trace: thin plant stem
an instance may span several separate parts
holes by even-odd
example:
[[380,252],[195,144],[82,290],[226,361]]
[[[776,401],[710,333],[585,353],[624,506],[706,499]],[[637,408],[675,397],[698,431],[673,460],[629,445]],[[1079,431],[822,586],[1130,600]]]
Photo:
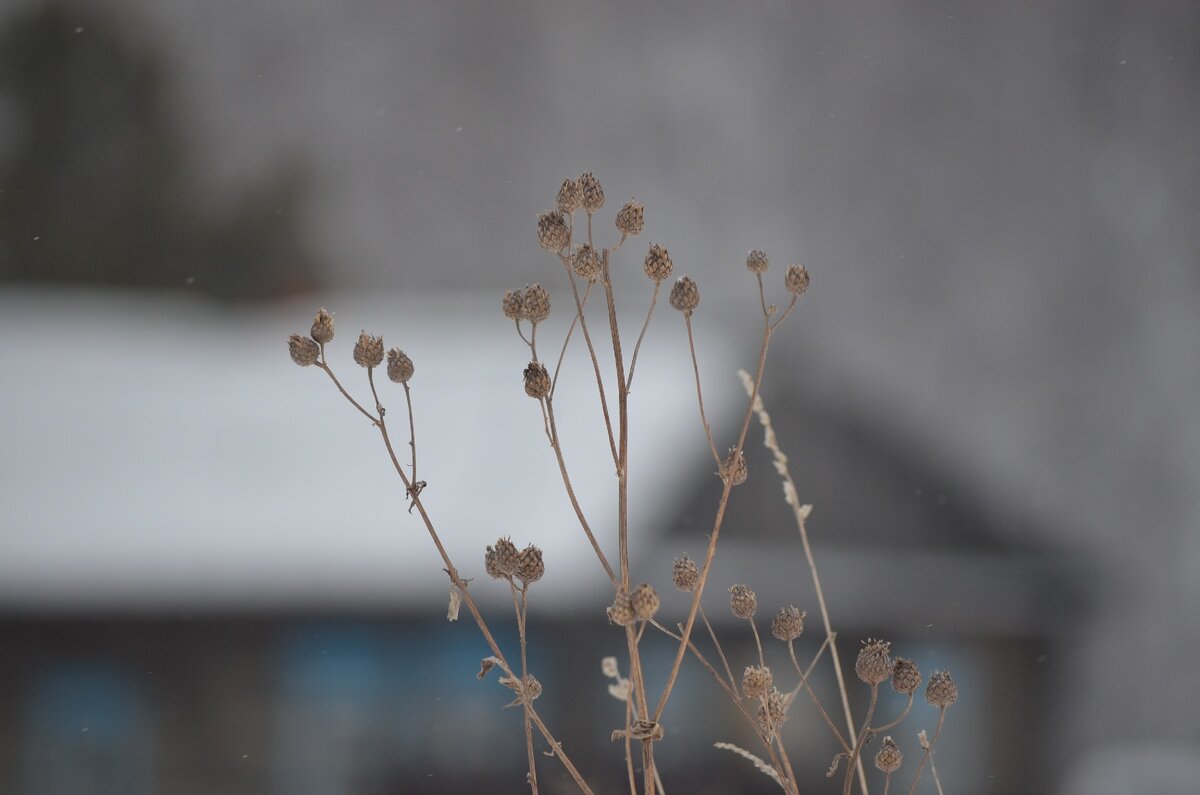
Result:
[[361,413],[374,424],[378,424],[379,420],[373,415],[361,406],[345,389],[324,360],[324,355],[322,355],[322,361],[317,364],[332,380],[335,385],[344,397]]
[[691,322],[691,313],[685,312],[684,315],[696,384],[700,415],[704,431],[713,457],[719,467],[721,463],[721,459],[714,441],[710,425],[707,419],[702,394],[701,382],[697,359]]
[[415,441],[415,424],[410,385],[406,382],[403,383],[408,411],[410,434],[410,439],[409,444],[412,450],[411,477],[414,484],[418,482],[417,473],[417,453]]
[[630,691],[625,694],[626,711],[624,745],[625,757],[631,795],[637,795],[637,786],[632,753],[632,713],[633,709],[632,700],[632,682],[630,682]]
[[[460,576],[441,540],[419,496],[414,494],[413,503],[444,564],[444,569],[452,584],[460,594],[492,653],[503,666],[511,670],[504,655],[477,606],[469,590],[468,582]],[[394,450],[383,416],[384,412],[374,385],[372,368],[368,368],[368,380],[380,415],[377,421],[348,395],[327,365],[323,367],[348,401],[362,413],[372,419],[381,436],[392,463],[407,493],[411,493],[412,483],[405,473]],[[587,795],[594,795],[592,790],[542,719],[533,705],[529,703],[529,710],[531,719],[580,790]],[[528,699],[522,693],[522,697],[528,704]]]
[[761,307],[764,317],[768,317],[771,313],[767,305],[765,297],[765,290],[761,273],[755,273],[757,280],[759,290]]
[[577,309],[576,318],[579,322],[579,326],[583,334],[592,364],[600,398],[602,413],[604,419],[614,465],[619,467],[619,459],[608,406],[604,384],[599,365],[599,361],[587,325],[582,299],[579,293],[575,277],[566,258],[560,255],[560,259],[567,274]]
[[[523,691],[528,681],[526,620],[527,614],[527,583],[520,590],[518,599],[518,589],[510,577],[509,581],[517,622],[521,655],[521,686]],[[531,727],[530,708],[528,699],[523,699],[524,728],[529,771],[529,782],[533,795],[537,795],[538,791],[536,764]]]
[[569,499],[583,530],[607,575],[616,588],[619,582],[614,571],[594,534],[578,501],[567,469],[558,434],[553,408],[553,401],[548,396],[543,403],[544,409],[548,423],[548,433],[552,449],[554,450],[560,473]]
[[790,656],[794,666],[800,678],[800,686],[804,687],[827,725],[844,751],[849,754],[852,750],[830,717],[808,682],[808,676],[800,667],[795,655],[793,642],[789,641],[788,646]]
[[885,786],[883,791],[883,795],[888,795],[890,784],[891,771],[888,771],[885,776]]
[[[776,468],[785,485],[785,492],[797,526],[816,595],[827,639],[830,645],[830,652],[844,715],[851,743],[858,742],[842,666],[823,590],[807,532],[806,520],[812,507],[800,505],[797,491],[787,463],[787,458],[779,447],[769,416],[760,400],[755,400],[755,391],[749,375],[742,370],[740,374],[747,392],[751,395],[752,405],[758,416],[760,422],[766,431],[764,444],[774,453]],[[864,795],[868,792],[865,770],[859,759],[858,774],[861,789]],[[795,297],[787,310],[771,328],[776,328],[790,313],[796,302]]]
[[760,665],[761,667],[766,668],[762,642],[753,616],[747,619],[752,629],[757,649]]
[[932,757],[930,757],[929,765],[931,774],[934,780],[938,795],[944,795],[942,787],[935,763]]
[[[712,663],[689,640],[687,647],[696,659],[709,672],[720,687],[724,690],[765,748],[777,772],[782,765],[768,737],[761,729],[756,721],[746,709],[736,687],[726,683]],[[652,619],[649,623],[664,634],[678,642],[682,640],[681,635],[672,632]]]
[[641,331],[635,345],[627,380],[627,388],[631,390],[639,352],[644,338],[654,311],[661,287],[661,282],[656,281],[653,291],[648,311]]
[[699,613],[709,633],[711,639],[729,679],[732,688],[736,691],[737,683],[722,647],[712,626],[702,606],[699,609]]
[[[715,553],[733,481],[725,479],[705,557],[693,594],[692,602],[682,635],[683,640],[680,644],[656,709],[654,720],[659,721],[674,686],[686,647],[686,643],[690,638],[698,611],[703,592]],[[734,450],[737,455],[742,451],[754,405],[763,376],[772,328],[764,322],[764,329],[753,387]],[[690,338],[690,317],[685,313]],[[697,379],[697,391],[700,392],[700,385]]]
[[876,735],[889,730],[900,724],[908,715],[913,705],[915,694],[909,694],[908,703],[898,717],[884,725],[872,727],[869,730],[872,735]]
[[850,795],[853,782],[856,763],[860,760],[863,747],[870,734],[868,728],[873,717],[878,698],[878,684],[871,684],[871,694],[868,709],[848,764],[843,783],[843,795]]
[[[558,380],[558,376],[561,370],[567,348],[574,331],[579,322],[579,317],[577,314],[572,320],[562,346],[555,368],[549,397],[552,398],[555,392]],[[589,297],[592,285],[589,283],[585,289],[580,306],[581,309],[585,306]]]
[[947,708],[944,706],[939,708],[939,716],[933,737],[925,748],[925,753],[919,765],[907,795],[913,795],[923,773],[925,765],[930,762],[933,749],[940,735],[942,729]]

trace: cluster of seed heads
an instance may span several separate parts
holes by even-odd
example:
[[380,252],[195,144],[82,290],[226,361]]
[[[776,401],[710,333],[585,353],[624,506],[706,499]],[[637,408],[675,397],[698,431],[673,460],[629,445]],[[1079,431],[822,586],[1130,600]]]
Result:
[[615,595],[613,604],[606,611],[611,622],[620,626],[627,626],[637,621],[647,621],[653,618],[660,605],[660,599],[654,588],[647,583],[641,583],[631,593],[619,589]]
[[776,730],[780,728],[787,718],[784,696],[777,688],[771,687],[767,693],[763,703],[759,708],[757,715],[758,722],[764,730]]
[[699,580],[699,570],[696,562],[685,556],[681,558],[677,558],[674,563],[672,576],[674,587],[683,592],[693,592]]
[[526,320],[534,324],[540,323],[548,318],[550,314],[550,296],[547,290],[536,283],[528,285],[522,290],[510,290],[505,293],[502,300],[502,309],[506,317],[515,321]]
[[737,617],[743,619],[750,619],[754,616],[757,607],[756,594],[749,586],[740,584],[730,587],[730,604],[733,614]]
[[503,536],[492,546],[487,546],[485,554],[485,570],[494,579],[509,579],[517,577],[527,584],[538,581],[544,576],[545,570],[542,550],[536,546],[531,544],[519,551],[509,538]]
[[[322,307],[317,313],[307,337],[297,334],[290,335],[288,341],[290,357],[298,366],[309,366],[319,363],[324,345],[332,341],[335,333],[333,315]],[[382,337],[372,335],[363,331],[356,342],[352,353],[355,363],[367,368],[379,367],[383,362],[385,354]],[[390,380],[399,383],[406,383],[413,377],[414,367],[412,360],[400,349],[393,348],[387,352],[387,373]]]

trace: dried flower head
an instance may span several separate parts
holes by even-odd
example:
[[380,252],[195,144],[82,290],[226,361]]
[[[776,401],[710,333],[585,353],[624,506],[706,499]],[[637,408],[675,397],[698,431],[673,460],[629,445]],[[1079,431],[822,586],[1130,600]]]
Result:
[[536,582],[544,576],[545,569],[542,550],[535,545],[529,544],[518,555],[518,562],[515,573],[517,577],[528,583]]
[[539,680],[532,674],[527,673],[523,678],[523,690],[529,701],[535,700],[542,694],[543,690]]
[[772,620],[771,630],[774,637],[784,642],[792,641],[800,637],[803,631],[806,613],[793,606],[789,606],[780,609]]
[[890,736],[886,736],[880,749],[875,756],[874,763],[878,770],[887,773],[891,773],[898,769],[901,765],[903,760],[903,754]]
[[890,654],[890,643],[880,640],[868,639],[860,650],[855,665],[855,672],[861,680],[870,685],[876,685],[892,677],[893,663]]
[[748,468],[743,453],[734,448],[729,450],[727,456],[722,462],[720,468],[720,475],[722,479],[728,481],[734,486],[742,485],[748,477]]
[[645,621],[652,619],[660,606],[660,599],[654,588],[646,583],[642,583],[633,590],[629,596],[636,620]]
[[693,592],[699,580],[699,570],[696,562],[685,556],[675,560],[673,568],[673,584],[679,590],[685,592]]
[[557,195],[556,206],[559,211],[569,214],[574,212],[582,207],[582,193],[578,181],[569,178],[564,180]]
[[620,590],[615,594],[614,602],[607,610],[608,617],[611,622],[620,626],[627,626],[635,621],[636,615],[632,605],[630,596],[626,591]]
[[684,276],[677,280],[671,290],[669,298],[671,306],[687,315],[691,314],[701,301],[697,285],[691,278]]
[[538,216],[537,232],[539,244],[548,251],[557,252],[567,246],[570,238],[570,232],[563,213],[558,210],[551,210]]
[[776,687],[771,687],[767,694],[766,703],[760,706],[757,715],[758,722],[764,730],[779,729],[787,718],[783,694]]
[[524,317],[535,324],[546,320],[550,313],[550,297],[548,291],[537,283],[533,283],[525,288],[523,299],[524,305]]
[[584,209],[589,213],[593,213],[603,206],[605,197],[604,192],[600,183],[591,172],[585,172],[577,179],[581,192],[581,202]]
[[931,675],[925,693],[926,701],[936,707],[948,707],[956,702],[959,689],[948,671],[934,671]]
[[371,368],[379,366],[382,362],[384,357],[384,345],[381,337],[370,335],[364,331],[360,336],[353,349],[353,358],[356,363],[363,367]]
[[552,382],[549,374],[545,367],[539,362],[531,361],[524,371],[524,383],[526,394],[533,398],[538,399],[545,397],[550,393]]
[[577,248],[572,264],[574,273],[579,277],[588,281],[594,282],[599,280],[602,272],[602,261],[595,249],[589,244],[585,243]]
[[797,296],[804,294],[807,290],[809,286],[809,275],[806,269],[802,265],[793,264],[788,267],[785,277],[785,283],[787,291]]
[[736,617],[744,619],[751,619],[756,612],[757,604],[755,592],[749,586],[741,584],[730,587],[730,604],[732,612]]
[[326,309],[322,308],[318,310],[310,331],[312,339],[321,344],[325,344],[331,341],[334,336],[334,324],[332,315]]
[[407,383],[414,374],[414,365],[412,361],[404,352],[397,348],[388,350],[387,357],[387,373],[390,380],[396,383]]
[[748,270],[754,273],[759,274],[766,272],[769,266],[769,261],[766,254],[761,250],[756,249],[749,252],[746,262],[746,266]]
[[767,693],[773,682],[772,672],[769,667],[747,666],[744,671],[742,683],[742,690],[748,698],[757,698]]
[[288,340],[290,357],[297,365],[306,367],[316,363],[320,352],[320,347],[313,339],[296,334],[291,334]]
[[918,668],[912,660],[898,656],[895,660],[892,676],[892,688],[901,694],[911,695],[918,689],[922,681],[922,677]]
[[616,217],[615,224],[618,230],[625,236],[634,236],[640,234],[644,227],[644,205],[632,200],[623,205]]
[[649,247],[644,263],[644,271],[649,278],[658,284],[669,278],[673,271],[673,264],[667,249],[660,244],[652,243]]
[[485,555],[485,568],[488,574],[495,579],[510,577],[517,571],[519,564],[519,554],[514,544],[506,537],[500,537],[494,546],[488,546]]
[[524,294],[522,290],[509,290],[504,295],[502,301],[502,307],[504,315],[508,318],[514,320],[519,320],[524,318]]

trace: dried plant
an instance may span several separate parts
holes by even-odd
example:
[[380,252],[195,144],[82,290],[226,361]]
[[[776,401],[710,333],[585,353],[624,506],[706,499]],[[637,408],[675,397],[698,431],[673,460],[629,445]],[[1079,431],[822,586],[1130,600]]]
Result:
[[[668,302],[682,317],[687,336],[701,427],[720,483],[717,509],[702,559],[677,558],[670,575],[673,586],[692,596],[686,614],[671,629],[656,619],[662,603],[652,583],[631,583],[629,551],[629,393],[637,371],[638,357],[665,282],[675,270],[666,246],[650,243],[642,267],[650,283],[649,304],[627,366],[609,265],[627,241],[644,230],[645,206],[630,200],[615,214],[616,244],[601,247],[593,238],[593,217],[605,204],[605,193],[591,172],[562,182],[553,208],[537,217],[537,243],[557,258],[569,285],[571,321],[551,369],[538,353],[538,330],[551,314],[551,294],[537,283],[505,292],[500,307],[529,353],[523,376],[524,391],[538,405],[544,431],[581,530],[614,590],[605,615],[622,635],[629,676],[622,676],[617,657],[605,657],[601,666],[611,694],[625,704],[625,724],[611,733],[624,746],[626,775],[631,795],[665,792],[655,758],[655,745],[668,740],[663,717],[685,658],[690,654],[726,693],[762,747],[764,758],[728,742],[715,745],[747,759],[785,792],[800,795],[783,732],[801,689],[839,746],[826,775],[842,774],[842,795],[852,792],[856,772],[862,795],[869,793],[863,751],[871,738],[897,728],[910,714],[922,677],[912,660],[893,656],[888,641],[865,640],[852,669],[871,694],[861,722],[854,721],[837,642],[806,529],[811,506],[802,504],[760,394],[770,342],[809,288],[809,273],[800,265],[789,265],[782,284],[789,298],[786,308],[768,302],[764,276],[771,267],[766,253],[753,249],[744,263],[757,284],[761,310],[761,336],[755,372],[739,372],[749,400],[723,456],[706,413],[693,321],[702,300],[697,283],[683,275],[669,288]],[[362,331],[353,348],[352,360],[364,369],[371,399],[365,406],[349,393],[330,366],[326,347],[335,339],[333,315],[321,308],[308,336],[289,336],[289,355],[297,365],[321,369],[348,402],[376,428],[407,496],[441,558],[451,586],[450,619],[455,620],[464,604],[492,653],[481,661],[479,679],[500,668],[499,683],[514,692],[511,706],[522,708],[530,790],[539,792],[535,730],[584,794],[593,791],[540,715],[535,704],[544,688],[528,667],[527,626],[530,589],[546,572],[542,551],[532,543],[521,549],[506,536],[484,550],[482,562],[486,575],[508,583],[516,621],[519,662],[506,656],[471,592],[470,582],[453,563],[422,501],[411,387],[415,362],[397,347],[385,352],[382,338]],[[771,635],[784,645],[796,680],[791,689],[780,689],[784,677],[770,667],[757,624],[758,598],[750,585],[736,584],[728,589],[732,616],[748,624],[757,652],[739,680],[702,604],[732,490],[749,478],[744,448],[751,422],[757,416],[787,503],[791,507],[815,591],[825,638],[806,667],[800,664],[794,644],[805,630],[806,612],[791,605],[777,609],[770,624]],[[555,396],[567,349],[577,332],[586,349],[599,398],[600,415],[616,475],[617,560],[609,561],[576,496],[559,435]],[[908,791],[914,793],[940,736],[948,708],[957,700],[957,687],[948,672],[933,673],[923,695],[939,712],[932,740],[920,734],[923,754]],[[384,366],[389,380],[404,387],[410,461],[401,463],[375,381],[375,370]],[[648,691],[640,646],[647,628],[673,639],[676,649],[661,692]],[[810,684],[810,674],[827,651],[835,674],[842,716],[836,720]],[[602,296],[601,325],[606,324],[613,362],[603,365],[589,325],[588,304],[594,294]],[[887,735],[873,761],[883,775],[885,795],[904,757],[900,747]],[[901,714],[885,722],[875,720],[880,686],[887,683],[909,699]],[[694,637],[697,621],[702,622],[718,664],[700,649]],[[611,365],[614,379],[607,382],[601,371]]]

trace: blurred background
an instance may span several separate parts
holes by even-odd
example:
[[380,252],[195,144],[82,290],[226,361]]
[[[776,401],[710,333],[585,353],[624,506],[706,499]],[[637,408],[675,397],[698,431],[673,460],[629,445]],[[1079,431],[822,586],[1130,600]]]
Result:
[[[1192,676],[1200,649],[1200,92],[1200,5],[1185,2],[917,3],[325,3],[314,0],[8,0],[0,4],[0,737],[0,791],[22,793],[525,793],[521,719],[504,687],[474,678],[487,648],[470,621],[446,622],[447,581],[371,429],[317,370],[294,367],[284,344],[323,305],[338,314],[332,357],[353,394],[367,390],[349,352],[360,328],[411,354],[422,497],[506,650],[517,648],[508,592],[483,576],[482,549],[502,534],[546,549],[547,576],[531,590],[531,667],[546,687],[540,710],[598,792],[620,792],[624,757],[608,737],[625,719],[599,664],[624,642],[603,616],[612,591],[575,523],[537,412],[520,387],[527,351],[498,309],[502,291],[540,280],[556,307],[540,339],[561,340],[572,315],[563,269],[536,244],[535,223],[564,178],[592,169],[609,195],[596,226],[599,243],[615,243],[614,212],[630,196],[646,204],[646,228],[613,261],[624,336],[637,334],[651,290],[639,267],[648,241],[662,242],[703,293],[695,323],[708,412],[720,447],[732,445],[745,403],[735,370],[754,367],[759,331],[757,287],[742,263],[751,247],[770,254],[769,300],[784,304],[784,266],[804,262],[814,285],[773,341],[763,395],[793,469],[844,660],[869,636],[884,636],[926,672],[949,667],[961,687],[934,761],[947,793],[1193,793],[1200,776],[1200,700]],[[703,555],[719,492],[698,420],[683,322],[666,305],[654,314],[632,398],[632,575],[659,588],[667,623],[683,619],[687,599],[669,586],[674,557]],[[748,440],[749,482],[735,492],[705,604],[738,669],[752,661],[752,639],[725,607],[725,588],[740,581],[757,589],[761,617],[794,603],[811,614],[799,651],[811,658],[823,637],[798,535],[756,425]],[[713,742],[754,742],[708,674],[689,660],[667,713],[660,755],[669,792],[772,792],[771,782]],[[588,361],[576,339],[566,355],[558,421],[582,505],[614,556],[615,489]],[[806,792],[837,791],[822,775],[836,747],[808,703],[798,702],[785,731]],[[937,712],[920,702],[895,735],[912,769]],[[646,640],[652,687],[666,675],[672,645]],[[542,760],[543,792],[573,791],[557,762]],[[830,705],[837,693],[826,661],[813,683]],[[386,389],[382,399],[403,417],[402,394]]]

